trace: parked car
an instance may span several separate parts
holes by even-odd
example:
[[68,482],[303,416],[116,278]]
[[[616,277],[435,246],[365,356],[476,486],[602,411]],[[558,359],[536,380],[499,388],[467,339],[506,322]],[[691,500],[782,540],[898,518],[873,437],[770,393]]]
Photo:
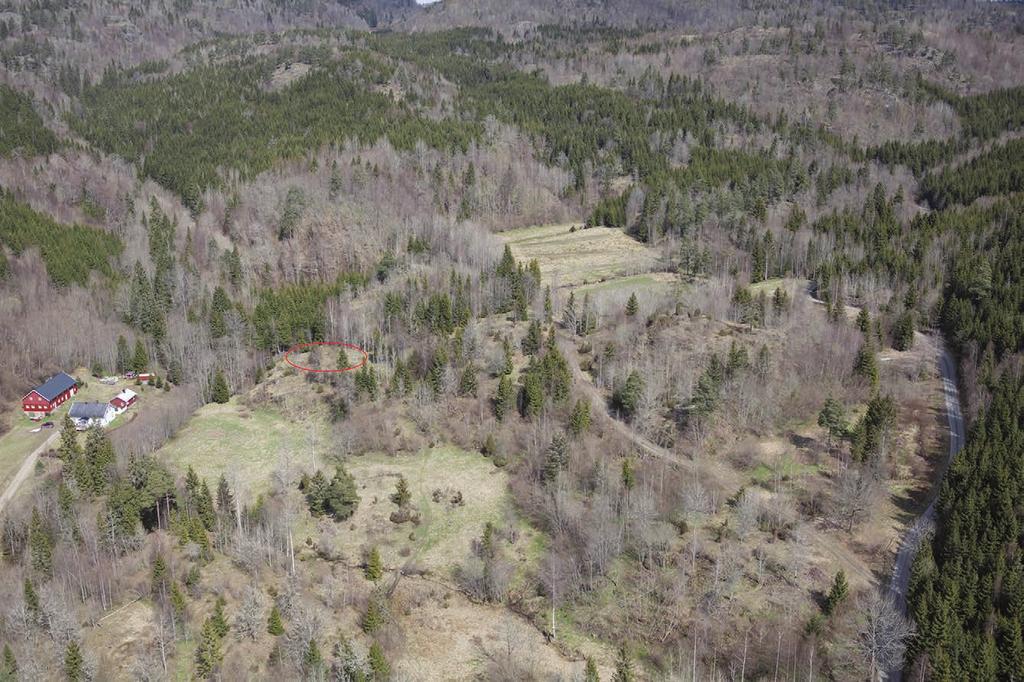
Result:
[[46,421],[41,424],[41,427],[45,429],[51,429],[55,427],[55,425],[53,421]]

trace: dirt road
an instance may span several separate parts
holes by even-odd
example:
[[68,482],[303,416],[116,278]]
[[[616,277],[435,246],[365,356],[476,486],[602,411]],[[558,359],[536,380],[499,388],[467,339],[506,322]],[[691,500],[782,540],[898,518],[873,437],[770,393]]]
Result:
[[6,488],[0,496],[0,512],[2,512],[10,500],[13,499],[19,488],[31,474],[40,455],[48,450],[59,437],[60,433],[59,429],[54,429],[52,434],[30,454],[26,458]]
[[[931,532],[935,525],[938,492],[937,487],[931,502],[925,511],[907,531],[898,550],[890,583],[889,591],[901,612],[906,613],[907,603],[907,593],[912,565],[921,541]],[[965,443],[965,429],[961,411],[956,378],[956,362],[944,346],[939,353],[939,365],[942,376],[945,408],[949,430],[949,442],[946,465],[947,467]],[[886,679],[890,682],[900,682],[902,675],[900,669],[887,672]]]

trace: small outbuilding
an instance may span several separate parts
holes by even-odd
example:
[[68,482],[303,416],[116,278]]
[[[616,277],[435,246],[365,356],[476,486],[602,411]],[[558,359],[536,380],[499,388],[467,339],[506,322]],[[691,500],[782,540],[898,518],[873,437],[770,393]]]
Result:
[[126,389],[121,391],[118,395],[111,399],[110,404],[118,415],[136,403],[138,399],[138,395],[133,391],[129,389]]
[[76,430],[85,430],[94,426],[105,427],[117,416],[113,405],[107,402],[76,402],[71,407],[68,414],[75,426]]

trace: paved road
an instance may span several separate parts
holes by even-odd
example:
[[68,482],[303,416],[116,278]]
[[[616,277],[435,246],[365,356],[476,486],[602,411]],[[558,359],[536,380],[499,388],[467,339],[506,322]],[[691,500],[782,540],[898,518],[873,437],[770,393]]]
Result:
[[[899,609],[905,614],[907,606],[906,599],[912,565],[920,543],[935,527],[936,510],[938,487],[931,502],[926,510],[907,531],[900,545],[893,570],[889,590]],[[956,367],[954,359],[945,347],[942,347],[939,357],[939,365],[942,377],[945,406],[949,431],[949,446],[946,465],[952,462],[953,458],[965,443],[965,431],[956,379]],[[900,682],[902,675],[900,669],[887,672],[886,679],[890,682]]]
[[0,496],[0,512],[2,512],[6,505],[15,495],[20,487],[33,471],[39,456],[48,450],[52,445],[60,436],[60,431],[54,427],[53,433],[26,458],[7,487]]

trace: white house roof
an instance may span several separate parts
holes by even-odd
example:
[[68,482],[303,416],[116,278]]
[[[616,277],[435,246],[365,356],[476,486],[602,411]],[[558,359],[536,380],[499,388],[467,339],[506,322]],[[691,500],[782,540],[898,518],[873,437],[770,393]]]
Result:
[[123,389],[120,393],[116,395],[114,399],[119,399],[126,403],[133,399],[133,398],[138,397],[136,393],[130,389]]

